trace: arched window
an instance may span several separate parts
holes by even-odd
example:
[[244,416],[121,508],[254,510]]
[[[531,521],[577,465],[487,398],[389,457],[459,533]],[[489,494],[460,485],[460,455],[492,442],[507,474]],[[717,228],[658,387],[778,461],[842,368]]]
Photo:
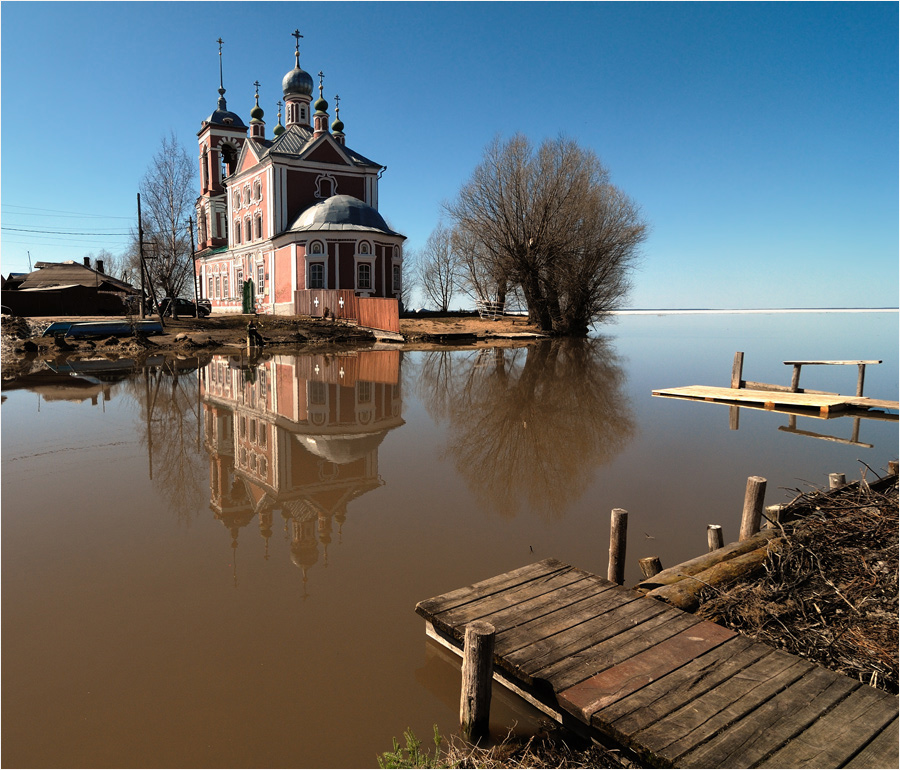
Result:
[[316,197],[324,199],[335,195],[337,191],[337,184],[335,179],[333,176],[323,174],[316,178]]
[[261,200],[261,183],[257,180],[254,185],[254,196],[256,200]]
[[234,228],[234,243],[237,244],[241,243],[241,224],[240,220],[236,220]]
[[323,244],[319,241],[315,241],[310,244],[309,254],[324,254]]
[[223,178],[232,175],[236,169],[237,153],[236,148],[229,144],[223,144],[220,149],[221,173]]
[[223,298],[230,298],[229,289],[229,278],[227,274],[223,274]]
[[246,185],[244,189],[244,205],[250,205],[251,197],[250,186]]
[[240,209],[241,205],[241,197],[239,191],[233,195],[233,206],[235,210]]
[[369,242],[364,241],[359,244],[358,254],[368,255],[371,254],[371,248]]
[[258,239],[262,237],[262,220],[261,215],[257,215],[255,219],[255,231],[254,236]]
[[401,269],[400,265],[396,264],[392,267],[393,285],[393,291],[398,293],[401,289]]

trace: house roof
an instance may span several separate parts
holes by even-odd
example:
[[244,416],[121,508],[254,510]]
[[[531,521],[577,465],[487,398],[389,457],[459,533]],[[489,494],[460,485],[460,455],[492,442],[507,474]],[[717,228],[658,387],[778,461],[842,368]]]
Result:
[[21,290],[44,288],[61,288],[76,285],[101,288],[108,291],[116,291],[130,293],[139,293],[132,285],[79,263],[72,261],[58,263],[40,262],[35,263],[36,270],[26,276],[20,285]]

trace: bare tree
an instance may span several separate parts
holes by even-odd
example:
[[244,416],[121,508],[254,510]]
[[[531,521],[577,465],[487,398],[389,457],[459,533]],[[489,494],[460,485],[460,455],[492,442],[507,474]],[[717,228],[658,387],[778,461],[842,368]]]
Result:
[[193,214],[195,198],[195,171],[194,164],[183,147],[179,145],[175,133],[161,139],[161,144],[141,182],[142,225],[144,230],[146,265],[154,286],[166,296],[176,297],[187,291],[194,274],[194,267],[191,257],[191,244],[188,229],[188,218]]
[[439,223],[429,236],[424,246],[417,254],[418,280],[426,298],[444,312],[448,310],[450,301],[459,283],[459,271],[451,229]]
[[610,183],[608,172],[593,151],[582,149],[573,141],[562,138],[544,141],[536,151],[524,135],[517,135],[503,143],[498,137],[486,148],[484,157],[447,211],[463,241],[469,243],[469,257],[477,261],[481,272],[522,291],[532,321],[546,332],[562,335],[585,336],[591,323],[620,306],[630,286],[630,276],[648,229],[636,205],[620,190]]

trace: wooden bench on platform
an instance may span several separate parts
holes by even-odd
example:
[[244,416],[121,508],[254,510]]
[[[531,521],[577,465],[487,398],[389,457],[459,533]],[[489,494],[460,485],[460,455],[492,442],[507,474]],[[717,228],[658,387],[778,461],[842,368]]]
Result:
[[547,559],[419,603],[415,610],[426,619],[428,636],[461,655],[466,625],[479,619],[495,626],[494,678],[560,721],[618,742],[653,767],[896,767],[898,762],[898,701],[897,697],[746,637],[554,559]]

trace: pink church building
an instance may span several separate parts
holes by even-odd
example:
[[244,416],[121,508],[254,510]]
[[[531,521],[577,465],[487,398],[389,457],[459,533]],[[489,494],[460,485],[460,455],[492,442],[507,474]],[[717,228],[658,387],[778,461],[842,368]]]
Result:
[[328,104],[323,97],[323,72],[319,72],[318,98],[312,102],[313,79],[299,64],[299,32],[295,31],[295,65],[282,79],[286,123],[281,124],[281,102],[272,138],[267,138],[258,88],[248,127],[237,114],[227,109],[221,71],[221,39],[219,97],[216,109],[200,126],[199,139],[200,195],[197,201],[198,251],[195,266],[201,296],[209,299],[214,313],[256,313],[294,315],[320,303],[310,292],[331,292],[330,297],[375,297],[400,299],[403,235],[392,230],[378,212],[378,181],[385,168],[347,146],[336,95],[335,119],[329,128]]

